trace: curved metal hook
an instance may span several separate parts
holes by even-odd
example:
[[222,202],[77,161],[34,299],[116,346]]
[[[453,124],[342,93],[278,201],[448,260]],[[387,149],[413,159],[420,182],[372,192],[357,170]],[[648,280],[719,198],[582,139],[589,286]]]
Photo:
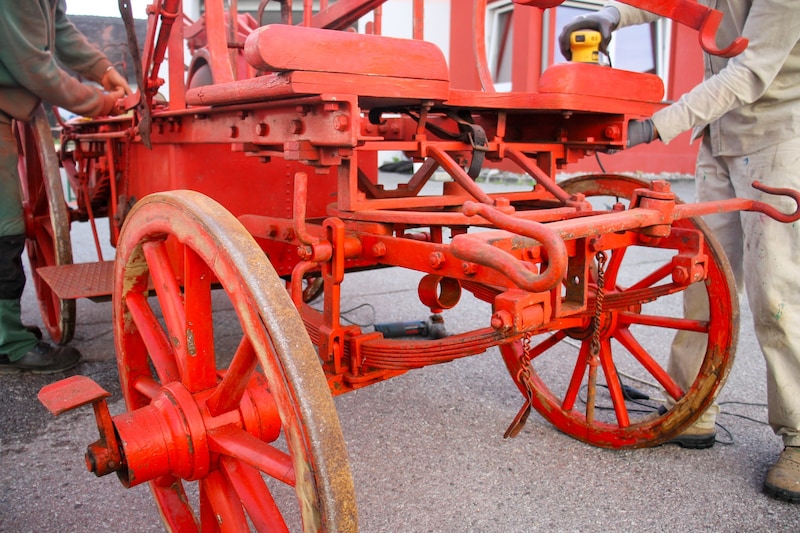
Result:
[[563,3],[565,0],[513,0],[513,3],[521,5],[537,7],[543,9],[555,7]]
[[716,35],[722,20],[723,16],[721,12],[716,10],[709,10],[708,14],[699,29],[699,39],[701,47],[708,53],[714,55],[728,58],[733,57],[741,53],[748,46],[748,39],[741,37],[737,37],[730,45],[723,49],[718,48],[716,44]]
[[763,202],[753,201],[750,210],[762,213],[779,222],[788,223],[800,220],[800,191],[789,188],[776,188],[764,185],[758,181],[753,181],[752,186],[758,190],[770,194],[787,196],[795,200],[796,208],[792,214],[785,214],[774,207]]
[[520,219],[507,215],[489,205],[466,201],[463,207],[464,214],[468,216],[479,215],[490,221],[502,229],[534,239],[544,247],[547,259],[546,268],[538,274],[531,271],[527,263],[516,258],[512,254],[483,242],[478,241],[469,235],[457,235],[451,242],[451,250],[456,257],[492,268],[504,274],[519,287],[530,292],[540,292],[547,291],[557,286],[563,280],[568,264],[568,254],[563,240],[554,232],[541,223]]
[[669,18],[688,27],[698,30],[700,45],[707,53],[724,57],[731,57],[739,54],[745,49],[748,43],[747,39],[738,36],[727,48],[719,49],[716,44],[716,35],[723,17],[720,11],[699,4],[694,0],[620,0],[624,3],[650,12],[660,16]]

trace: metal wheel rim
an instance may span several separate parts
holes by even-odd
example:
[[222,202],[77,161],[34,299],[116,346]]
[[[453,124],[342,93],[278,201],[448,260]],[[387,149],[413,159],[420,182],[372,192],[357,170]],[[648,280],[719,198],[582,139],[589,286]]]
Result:
[[[712,306],[709,324],[713,323],[714,335],[725,340],[723,345],[709,346],[700,373],[682,399],[663,414],[638,420],[627,427],[597,422],[588,423],[583,415],[574,409],[567,411],[561,407],[562,398],[551,390],[534,370],[533,375],[534,390],[533,407],[546,419],[562,431],[577,439],[597,446],[611,448],[634,448],[658,445],[687,428],[712,404],[732,367],[738,331],[738,299],[732,274],[724,253],[703,222],[697,219],[686,219],[673,223],[677,227],[693,227],[702,231],[705,237],[706,251],[711,259],[709,263],[709,279],[714,278],[712,290],[718,297],[716,306]],[[627,199],[634,188],[649,187],[647,182],[625,176],[603,175],[575,177],[560,184],[569,193],[582,193],[587,196],[608,195]],[[514,377],[518,372],[521,341],[500,346],[504,361]],[[561,342],[562,332],[557,332],[540,344]]]
[[[247,338],[251,340],[273,395],[283,397],[278,402],[278,409],[292,457],[297,481],[296,491],[305,531],[353,531],[357,529],[354,491],[344,442],[334,405],[318,359],[300,319],[276,273],[256,243],[236,219],[220,205],[202,194],[190,191],[175,191],[151,195],[137,203],[127,218],[120,237],[115,268],[114,311],[114,330],[123,391],[129,410],[143,407],[150,400],[136,389],[136,380],[149,372],[149,356],[141,352],[141,340],[124,301],[134,292],[141,291],[148,275],[141,245],[169,236],[191,248],[209,267],[230,297]],[[183,489],[178,478],[151,481],[151,486],[166,525],[171,529],[195,522],[186,518],[192,514],[184,500]],[[253,339],[267,339],[259,347]]]
[[26,221],[26,247],[43,323],[53,341],[59,344],[66,344],[73,338],[76,320],[76,305],[74,300],[60,299],[36,272],[38,267],[68,265],[73,263],[70,233],[70,221],[65,199],[53,137],[43,109],[39,107],[30,125],[17,124],[23,152],[20,167],[24,214]]

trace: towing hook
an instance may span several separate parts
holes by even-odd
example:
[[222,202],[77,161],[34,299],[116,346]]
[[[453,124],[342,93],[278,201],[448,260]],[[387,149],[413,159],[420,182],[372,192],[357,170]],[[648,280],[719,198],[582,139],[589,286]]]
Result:
[[776,188],[765,185],[758,181],[753,181],[752,186],[758,190],[770,194],[787,196],[793,199],[796,207],[793,213],[789,214],[785,214],[774,207],[763,202],[753,201],[750,211],[760,212],[779,222],[785,223],[794,222],[800,219],[800,191],[789,188]]

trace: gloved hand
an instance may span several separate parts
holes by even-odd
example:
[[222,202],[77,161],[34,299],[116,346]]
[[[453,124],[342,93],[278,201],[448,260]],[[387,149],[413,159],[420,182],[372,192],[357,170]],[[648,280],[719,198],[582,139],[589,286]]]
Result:
[[108,91],[111,92],[119,90],[123,90],[123,96],[130,95],[132,91],[126,79],[112,67],[109,67],[106,71],[101,81],[101,85]]
[[628,124],[627,148],[631,148],[637,145],[645,143],[649,143],[658,138],[658,134],[652,119],[648,119],[644,120],[631,120]]
[[600,51],[607,54],[607,49],[611,39],[611,35],[619,23],[620,19],[620,13],[615,7],[605,7],[600,10],[587,15],[583,15],[576,17],[571,21],[565,25],[559,37],[559,45],[563,56],[568,60],[572,61],[572,54],[570,48],[570,37],[573,32],[586,29],[599,31],[601,35]]
[[121,88],[117,89],[107,93],[102,93],[103,102],[102,107],[97,114],[92,116],[115,116],[120,114],[122,110],[117,106],[117,102],[125,96],[124,90]]

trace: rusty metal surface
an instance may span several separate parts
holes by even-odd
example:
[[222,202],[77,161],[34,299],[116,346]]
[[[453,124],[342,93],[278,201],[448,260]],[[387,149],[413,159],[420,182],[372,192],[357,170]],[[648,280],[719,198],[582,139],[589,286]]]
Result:
[[[332,396],[358,390],[424,366],[448,362],[498,347],[525,404],[506,435],[518,435],[533,407],[565,434],[601,447],[628,448],[657,445],[689,425],[715,397],[729,369],[736,340],[737,305],[727,264],[706,231],[691,218],[710,212],[751,210],[788,222],[800,219],[800,192],[765,190],[793,198],[794,213],[781,213],[759,202],[738,200],[681,205],[667,182],[644,183],[617,176],[591,176],[562,187],[554,181],[558,167],[596,153],[626,149],[628,123],[660,109],[663,86],[656,76],[562,64],[544,73],[541,92],[497,94],[491,91],[480,16],[474,31],[484,91],[454,91],[441,52],[429,43],[333,31],[355,14],[381,4],[362,0],[338,2],[311,18],[311,3],[304,4],[307,27],[276,26],[263,29],[221,1],[207,2],[204,18],[184,26],[177,0],[152,5],[143,56],[143,99],[151,124],[128,118],[71,122],[62,134],[64,169],[81,192],[74,218],[94,220],[95,211],[115,216],[111,229],[121,227],[113,277],[106,262],[41,270],[57,294],[75,297],[107,293],[111,284],[118,366],[127,411],[112,420],[95,409],[103,438],[88,450],[101,464],[95,472],[119,471],[126,487],[148,482],[169,529],[218,526],[219,516],[232,529],[246,529],[248,518],[262,531],[300,520],[305,531],[355,530],[357,522],[353,484]],[[471,311],[452,296],[466,290],[491,307],[482,324],[441,339],[391,339],[347,319],[341,304],[347,280],[357,269],[400,267],[432,276],[417,289],[420,302],[433,315]],[[665,344],[641,345],[649,330],[706,334],[708,347],[700,373],[684,391],[666,372]],[[627,366],[655,381],[673,400],[665,412],[629,408],[617,367]],[[488,194],[474,179],[485,161],[508,161],[533,179],[533,186],[507,194]],[[703,284],[718,305],[709,317],[684,318],[660,307],[694,284]],[[701,43],[708,49],[717,24],[713,10],[680,11],[686,0],[674,0],[655,7],[701,32]],[[379,153],[400,150],[422,166],[391,189],[376,172]],[[562,340],[576,348],[570,373],[554,375],[539,366]],[[649,270],[628,280],[625,257],[640,249],[663,253]],[[221,286],[236,315],[233,329],[214,322],[212,287]],[[167,53],[180,59],[169,64],[170,98],[164,103],[155,99]],[[277,506],[261,475],[292,493],[290,508]],[[316,278],[323,280],[319,306],[304,301],[302,285]],[[195,55],[189,81],[185,80],[181,55],[185,38]],[[422,36],[422,1],[413,2],[413,35]],[[237,336],[234,350],[217,353],[217,338],[227,333]],[[603,386],[608,389],[609,416],[603,417],[595,400]],[[436,168],[452,178],[431,194]],[[199,502],[189,501],[184,487],[197,481]],[[336,43],[329,57],[321,42]],[[715,53],[735,53],[740,43]],[[645,0],[628,3],[656,9]],[[125,462],[114,461],[117,446]]]

